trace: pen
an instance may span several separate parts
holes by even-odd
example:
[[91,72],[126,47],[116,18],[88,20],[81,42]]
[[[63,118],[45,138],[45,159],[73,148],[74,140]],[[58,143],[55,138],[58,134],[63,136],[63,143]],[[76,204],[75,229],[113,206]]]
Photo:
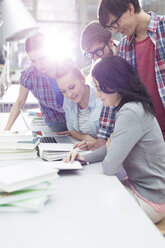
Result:
[[76,159],[74,160],[80,162],[81,165],[87,165],[88,163],[84,160],[78,159]]

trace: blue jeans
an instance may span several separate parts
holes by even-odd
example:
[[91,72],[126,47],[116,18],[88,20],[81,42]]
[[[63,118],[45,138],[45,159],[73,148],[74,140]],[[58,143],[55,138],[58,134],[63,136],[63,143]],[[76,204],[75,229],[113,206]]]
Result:
[[57,122],[55,123],[51,122],[53,123],[49,122],[51,123],[46,123],[49,128],[53,131],[56,132],[60,132],[68,130],[67,129],[66,122]]

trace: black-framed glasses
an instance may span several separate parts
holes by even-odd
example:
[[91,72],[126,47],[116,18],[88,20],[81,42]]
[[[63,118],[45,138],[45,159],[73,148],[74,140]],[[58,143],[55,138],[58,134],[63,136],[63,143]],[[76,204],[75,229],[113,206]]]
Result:
[[93,59],[95,54],[96,56],[101,57],[104,55],[104,50],[107,44],[105,43],[103,47],[101,48],[99,48],[92,52],[87,52],[83,54],[89,59]]
[[110,25],[106,25],[106,28],[111,29],[117,29],[119,26],[118,22],[121,17],[123,14],[123,13],[119,15]]

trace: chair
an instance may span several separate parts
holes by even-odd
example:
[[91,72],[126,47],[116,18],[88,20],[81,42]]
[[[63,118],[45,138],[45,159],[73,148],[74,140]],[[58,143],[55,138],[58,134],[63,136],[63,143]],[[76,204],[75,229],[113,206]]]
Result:
[[165,236],[165,216],[161,221],[156,224],[157,227],[161,233]]

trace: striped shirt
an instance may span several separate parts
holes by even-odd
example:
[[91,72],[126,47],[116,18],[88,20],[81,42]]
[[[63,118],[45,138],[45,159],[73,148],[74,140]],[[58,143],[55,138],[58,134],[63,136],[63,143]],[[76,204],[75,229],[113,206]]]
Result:
[[53,79],[40,72],[34,67],[31,65],[28,67],[21,73],[20,84],[32,92],[33,94],[38,100],[40,106],[41,112],[44,118],[46,123],[50,123],[65,122],[65,115],[62,105],[63,107],[63,95],[59,89],[56,83],[55,79]]
[[81,110],[78,106],[78,124],[80,132],[84,134],[90,134],[90,132],[88,122],[88,116],[89,112],[88,108],[82,109]]
[[[147,33],[154,45],[155,49],[155,73],[158,90],[162,103],[165,109],[165,16],[159,16],[152,12],[147,13],[150,14],[151,18],[147,29]],[[135,70],[137,69],[136,62],[135,40],[135,34],[130,37],[124,37],[123,39],[120,43],[118,47],[118,55],[124,58],[132,65]]]

